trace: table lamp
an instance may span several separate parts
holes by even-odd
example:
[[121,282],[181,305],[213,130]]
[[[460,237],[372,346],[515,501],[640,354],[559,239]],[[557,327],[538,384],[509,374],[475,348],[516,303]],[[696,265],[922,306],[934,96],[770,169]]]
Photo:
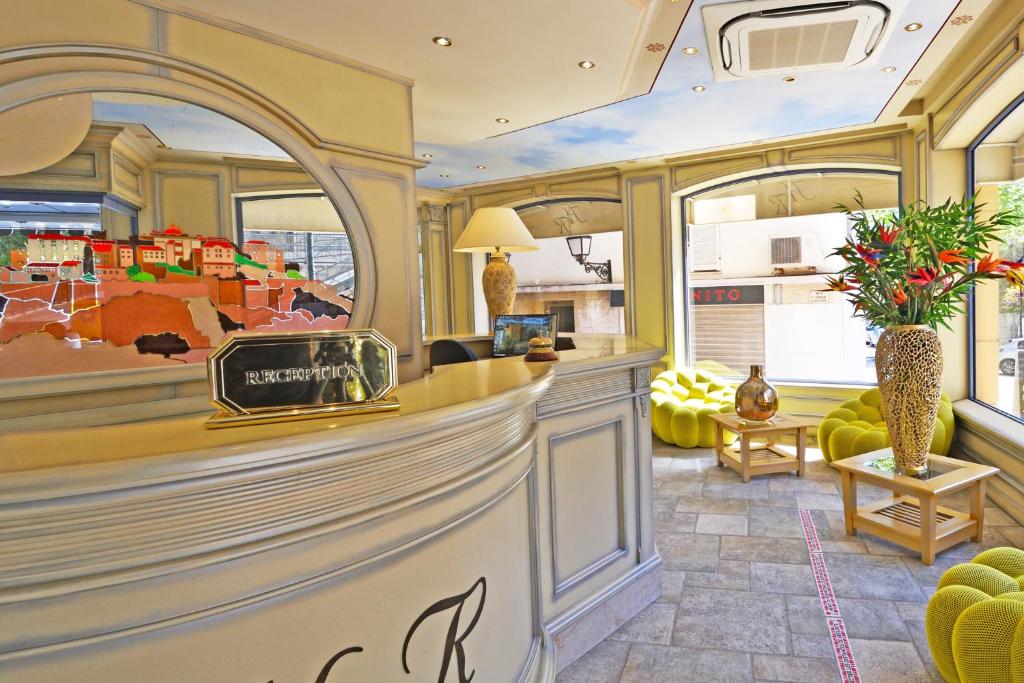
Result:
[[512,313],[516,293],[516,275],[506,257],[506,252],[519,252],[536,250],[540,248],[513,208],[489,207],[476,210],[453,248],[455,252],[480,252],[490,254],[490,259],[483,272],[482,283],[485,298],[491,320],[496,316]]

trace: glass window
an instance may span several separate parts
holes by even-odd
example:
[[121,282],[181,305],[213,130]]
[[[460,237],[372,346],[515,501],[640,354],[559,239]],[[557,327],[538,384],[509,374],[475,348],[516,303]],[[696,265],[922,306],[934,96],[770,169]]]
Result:
[[284,252],[283,258],[287,270],[295,270],[303,277],[316,280],[335,287],[338,294],[354,300],[355,278],[355,264],[350,242],[340,218],[329,201],[321,194],[305,195],[275,196],[243,198],[241,202],[240,221],[245,242],[266,242]]
[[[1021,398],[1024,382],[1021,366],[1024,356],[1024,299],[1020,291],[1009,287],[1005,279],[982,281],[974,291],[971,321],[974,342],[971,356],[973,381],[972,398],[1019,419],[1024,415]],[[985,213],[1008,210],[1024,217],[1024,166],[1021,162],[1024,147],[1024,103],[1005,112],[971,147],[971,181]],[[1003,259],[1021,260],[1024,256],[1024,221],[1004,229],[1001,235],[1003,243],[992,248]]]
[[746,376],[752,364],[763,365],[768,376],[777,381],[854,384],[874,383],[874,347],[880,331],[868,327],[841,293],[825,291],[825,277],[844,267],[842,259],[829,254],[844,242],[850,230],[846,216],[835,209],[837,202],[854,207],[858,191],[869,210],[894,211],[899,204],[899,180],[896,174],[827,171],[794,175],[777,175],[737,182],[684,198],[687,335],[689,363],[705,366],[720,374],[737,378]]
[[[540,250],[512,254],[510,262],[517,274],[517,294],[513,312],[519,314],[557,313],[560,333],[601,333],[624,334],[625,328],[623,257],[622,204],[616,200],[581,198],[576,200],[544,201],[517,208],[517,212],[538,243]],[[476,294],[482,300],[482,290]]]

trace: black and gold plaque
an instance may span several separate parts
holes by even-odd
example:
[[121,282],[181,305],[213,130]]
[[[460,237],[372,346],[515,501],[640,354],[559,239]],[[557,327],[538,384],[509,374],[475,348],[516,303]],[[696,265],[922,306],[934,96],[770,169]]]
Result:
[[341,412],[360,413],[398,409],[399,403],[392,393],[396,386],[396,347],[374,329],[302,332],[272,334],[240,334],[227,339],[207,359],[212,403],[219,411],[206,422],[210,428],[327,416]]

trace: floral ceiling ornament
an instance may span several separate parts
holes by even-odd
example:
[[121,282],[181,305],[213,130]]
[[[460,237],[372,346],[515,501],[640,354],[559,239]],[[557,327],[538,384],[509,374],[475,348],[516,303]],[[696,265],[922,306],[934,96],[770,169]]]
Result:
[[646,46],[647,50],[653,53],[664,51],[666,48],[663,43],[651,43]]
[[949,21],[950,25],[957,26],[963,26],[968,24],[973,21],[974,17],[971,15],[961,15],[953,18]]
[[921,85],[922,81],[919,79],[914,79],[910,80],[907,80],[905,83],[906,86],[916,86]]

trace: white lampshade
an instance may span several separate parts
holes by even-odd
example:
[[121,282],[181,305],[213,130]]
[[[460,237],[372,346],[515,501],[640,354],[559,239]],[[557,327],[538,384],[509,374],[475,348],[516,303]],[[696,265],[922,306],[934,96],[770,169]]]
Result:
[[519,252],[535,250],[540,248],[514,209],[503,207],[490,207],[477,209],[452,250],[459,252]]

